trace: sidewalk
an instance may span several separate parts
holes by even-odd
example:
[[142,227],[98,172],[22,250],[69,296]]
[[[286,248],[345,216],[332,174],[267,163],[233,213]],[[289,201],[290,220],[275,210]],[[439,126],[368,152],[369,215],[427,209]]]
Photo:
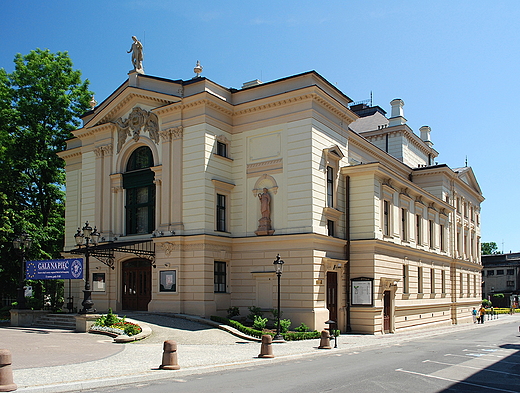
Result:
[[[318,350],[319,340],[311,340],[273,344],[274,359],[259,359],[260,342],[246,340],[214,327],[188,320],[162,314],[137,313],[126,316],[151,326],[153,332],[151,336],[142,341],[125,344],[116,344],[107,336],[48,329],[20,328],[0,328],[0,348],[10,349],[12,355],[14,380],[20,392],[67,392],[141,381],[180,377],[214,370],[220,367],[240,367],[246,364],[273,362],[306,356],[324,356],[339,352],[346,353],[369,347],[393,345],[401,342],[469,329],[481,328],[476,323],[431,329],[423,329],[379,336],[347,334],[338,337],[338,349]],[[178,344],[178,362],[181,368],[177,371],[158,370],[162,359],[162,348],[164,340],[175,340]],[[520,322],[518,316],[503,315],[498,319],[486,321],[485,324],[500,324]]]

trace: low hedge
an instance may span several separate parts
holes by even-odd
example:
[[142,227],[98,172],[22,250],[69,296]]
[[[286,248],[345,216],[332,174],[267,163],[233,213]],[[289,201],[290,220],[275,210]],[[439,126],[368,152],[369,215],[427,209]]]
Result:
[[[222,317],[216,316],[210,316],[211,320],[220,323],[225,324],[253,337],[261,338],[263,334],[264,335],[268,335],[275,336],[275,332],[266,332],[250,328],[245,326],[239,322]],[[311,332],[292,332],[282,333],[282,335],[286,341],[292,341],[321,338],[321,333],[317,331],[313,331]]]

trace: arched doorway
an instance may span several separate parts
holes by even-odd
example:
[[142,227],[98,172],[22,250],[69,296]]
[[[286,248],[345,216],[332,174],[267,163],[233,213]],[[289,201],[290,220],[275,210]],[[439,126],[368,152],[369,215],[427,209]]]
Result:
[[145,259],[134,259],[122,263],[122,310],[147,311],[148,309],[148,304],[151,299],[151,281],[152,267],[150,261]]

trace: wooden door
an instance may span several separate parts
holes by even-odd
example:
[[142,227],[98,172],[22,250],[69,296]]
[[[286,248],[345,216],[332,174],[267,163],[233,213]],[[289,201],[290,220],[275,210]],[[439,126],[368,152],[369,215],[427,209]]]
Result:
[[337,276],[337,272],[327,272],[327,281],[326,285],[327,289],[326,306],[329,311],[329,319],[336,322],[336,324],[329,327],[332,329],[337,329],[338,315],[338,298],[337,291],[338,287]]
[[389,333],[390,331],[391,319],[391,292],[389,291],[384,291],[383,298],[384,303],[383,310],[383,324],[384,324],[383,328],[385,333]]
[[123,263],[122,268],[122,308],[125,310],[144,311],[148,311],[148,304],[151,299],[151,277],[152,269],[150,261],[139,259],[128,261]]

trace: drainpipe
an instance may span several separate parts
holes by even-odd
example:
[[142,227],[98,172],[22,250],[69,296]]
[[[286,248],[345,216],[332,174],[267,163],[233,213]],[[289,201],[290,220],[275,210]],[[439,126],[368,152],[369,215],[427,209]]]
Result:
[[351,333],[352,329],[351,326],[350,305],[351,301],[350,296],[350,268],[351,264],[350,257],[350,177],[345,175],[345,238],[346,242],[345,247],[345,260],[347,261],[346,266],[346,298],[346,331]]

